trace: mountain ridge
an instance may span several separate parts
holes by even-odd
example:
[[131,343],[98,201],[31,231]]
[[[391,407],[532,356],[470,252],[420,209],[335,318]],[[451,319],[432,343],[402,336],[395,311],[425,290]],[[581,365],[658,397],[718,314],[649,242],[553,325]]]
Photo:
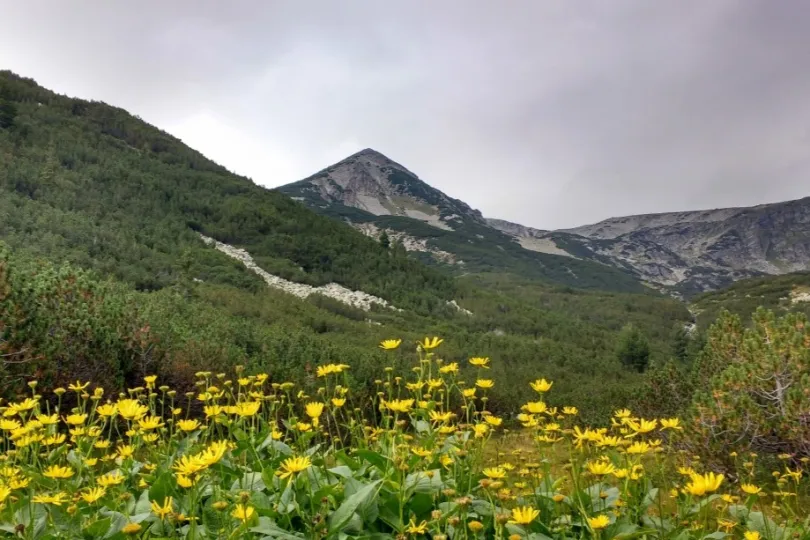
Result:
[[378,236],[384,232],[425,261],[449,266],[457,272],[494,271],[507,271],[571,287],[638,292],[650,291],[638,279],[622,269],[612,268],[598,260],[583,260],[564,251],[547,252],[522,248],[511,236],[491,226],[479,210],[432,187],[402,165],[372,149],[364,149],[300,181],[276,188],[280,192],[318,212],[349,223],[366,234]]
[[[470,238],[460,238],[454,247],[445,235],[443,242],[437,241],[438,233],[408,225],[401,220],[416,219],[434,228],[455,231],[465,226],[475,228],[476,236],[487,239],[489,251],[505,250],[504,237],[522,251],[542,254],[534,263],[542,265],[548,256],[558,256],[588,262],[617,270],[650,287],[678,296],[688,296],[717,289],[744,278],[806,270],[810,267],[810,198],[752,206],[620,216],[577,227],[554,230],[543,230],[500,219],[484,217],[480,211],[432,187],[406,168],[373,149],[365,149],[305,179],[277,189],[319,211],[348,222],[372,235],[384,230],[406,240],[417,251],[434,254],[435,261],[445,263],[452,258],[464,261],[462,242],[468,242]],[[410,179],[397,178],[392,188],[389,170],[396,167]],[[433,213],[411,209],[430,203]],[[372,156],[377,168],[369,173],[367,156]],[[330,182],[340,184],[340,189],[325,189]],[[395,193],[397,206],[390,203]],[[375,227],[363,225],[374,221]],[[572,277],[577,272],[569,267]]]

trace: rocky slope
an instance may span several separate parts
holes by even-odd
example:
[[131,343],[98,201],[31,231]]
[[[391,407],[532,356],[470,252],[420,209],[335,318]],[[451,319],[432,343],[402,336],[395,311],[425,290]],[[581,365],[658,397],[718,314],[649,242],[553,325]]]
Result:
[[277,189],[320,213],[348,222],[357,229],[377,239],[384,231],[392,242],[415,254],[423,260],[447,266],[458,272],[506,271],[574,287],[621,291],[642,292],[647,289],[630,273],[590,260],[580,260],[545,238],[518,240],[507,232],[491,225],[480,212],[432,187],[406,168],[374,150],[365,149],[301,181]]
[[[501,268],[530,274],[532,263],[544,275],[543,268],[553,265],[560,271],[541,276],[570,285],[581,286],[580,273],[606,272],[632,278],[658,289],[687,296],[723,287],[739,279],[763,275],[775,275],[810,269],[810,198],[747,208],[733,208],[618,217],[571,229],[552,231],[536,229],[498,219],[484,219],[480,212],[430,186],[404,167],[373,150],[366,149],[304,180],[282,187],[281,191],[323,213],[348,221],[367,234],[375,236],[384,230],[410,250],[429,254],[438,263],[455,264],[480,261],[481,253],[488,253],[486,269]],[[515,257],[527,264],[514,264]],[[566,257],[568,262],[560,262],[560,256]]]
[[557,246],[564,245],[566,250],[581,257],[593,259],[626,269],[645,281],[670,288],[687,295],[719,288],[739,279],[763,275],[777,275],[810,269],[810,198],[752,207],[641,215],[613,218],[597,223],[566,230],[548,232],[511,226],[509,233],[523,243],[526,238],[554,241]]
[[327,168],[304,180],[285,186],[281,190],[296,199],[312,202],[331,204],[336,203],[378,216],[399,216],[415,219],[444,230],[455,230],[464,219],[485,223],[481,214],[461,201],[452,198],[428,185],[404,167],[372,149],[365,149]]

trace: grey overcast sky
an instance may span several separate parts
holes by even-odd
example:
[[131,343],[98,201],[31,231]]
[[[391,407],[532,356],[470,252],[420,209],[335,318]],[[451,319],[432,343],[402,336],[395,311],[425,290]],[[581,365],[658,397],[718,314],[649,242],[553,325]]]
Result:
[[428,183],[490,215],[545,229],[574,226],[617,215],[756,204],[810,196],[810,1],[798,0],[329,0],[139,1],[83,0],[0,0],[0,64],[59,92],[118,105],[177,136],[216,161],[268,188],[298,180],[360,149],[370,146],[409,168]]

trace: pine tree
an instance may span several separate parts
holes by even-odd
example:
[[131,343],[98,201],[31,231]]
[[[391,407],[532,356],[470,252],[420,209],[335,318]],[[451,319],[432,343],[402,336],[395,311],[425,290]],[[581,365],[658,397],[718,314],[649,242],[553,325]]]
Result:
[[792,454],[795,458],[810,457],[810,426],[807,421],[810,408],[810,326],[804,314],[790,314],[777,318],[773,312],[759,308],[753,317],[753,326],[743,330],[738,317],[725,312],[711,329],[695,380],[705,387],[697,392],[691,408],[691,425],[696,426],[691,438],[694,450],[714,459],[722,459],[730,445],[746,444],[751,451],[773,454]]
[[650,356],[650,349],[648,341],[638,328],[631,324],[627,324],[622,330],[620,334],[616,353],[619,360],[624,365],[641,373],[645,371],[649,364]]
[[380,245],[385,249],[389,249],[391,244],[390,239],[386,231],[384,230],[383,230],[379,238]]
[[690,347],[690,339],[689,334],[681,323],[677,323],[673,330],[671,340],[671,356],[677,361],[683,363],[687,363],[689,359]]

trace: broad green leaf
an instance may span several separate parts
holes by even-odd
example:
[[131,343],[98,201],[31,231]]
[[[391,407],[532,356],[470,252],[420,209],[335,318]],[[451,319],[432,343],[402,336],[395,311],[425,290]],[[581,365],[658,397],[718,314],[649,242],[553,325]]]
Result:
[[170,472],[166,471],[159,475],[149,490],[149,500],[154,501],[161,505],[165,499],[173,494],[175,486],[175,481],[173,476]]
[[275,522],[270,518],[262,515],[259,519],[259,523],[257,526],[250,528],[250,531],[255,533],[267,535],[268,537],[283,540],[300,540],[304,538],[304,536],[299,534],[286,531],[277,526]]
[[337,510],[330,516],[328,533],[332,534],[344,528],[360,505],[370,498],[376,497],[379,487],[382,482],[380,479],[367,485],[352,495],[346,498]]
[[254,491],[261,491],[265,489],[266,485],[263,479],[262,473],[258,472],[247,472],[241,478],[234,481],[230,490],[233,494],[243,490]]
[[94,522],[85,528],[82,532],[84,538],[90,540],[104,537],[107,532],[110,528],[112,522],[111,518],[105,518]]

